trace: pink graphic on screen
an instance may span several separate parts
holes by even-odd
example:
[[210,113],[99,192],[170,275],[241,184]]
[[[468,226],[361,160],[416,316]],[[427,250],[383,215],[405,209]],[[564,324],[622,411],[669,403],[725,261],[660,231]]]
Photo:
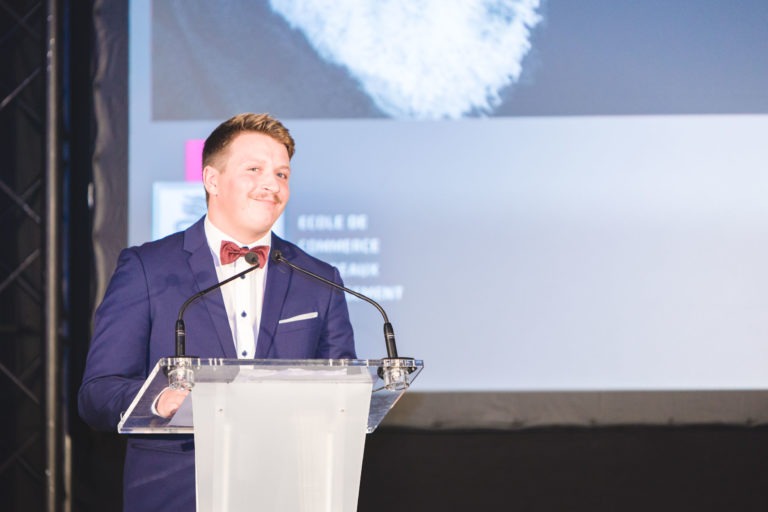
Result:
[[185,180],[189,182],[197,182],[202,181],[202,156],[204,141],[204,139],[191,139],[186,141],[185,146]]

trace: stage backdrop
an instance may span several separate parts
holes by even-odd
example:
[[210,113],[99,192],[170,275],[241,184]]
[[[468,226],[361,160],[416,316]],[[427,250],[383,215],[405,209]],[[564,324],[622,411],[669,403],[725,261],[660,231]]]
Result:
[[[127,19],[114,14],[112,1],[95,9],[101,42],[95,92],[98,120],[95,201],[99,283],[103,290],[119,247],[161,237],[190,225],[206,211],[200,176],[200,143],[219,122],[239,112],[270,112],[285,122],[298,142],[292,166],[292,197],[277,232],[338,267],[347,285],[381,301],[394,325],[401,354],[426,360],[412,395],[389,421],[406,424],[466,426],[687,421],[768,421],[768,214],[768,4],[761,0],[600,1],[596,0],[359,1],[288,0],[211,2],[183,0],[130,1]],[[350,302],[360,358],[384,356],[381,316],[364,302]],[[129,62],[119,62],[127,43]]]

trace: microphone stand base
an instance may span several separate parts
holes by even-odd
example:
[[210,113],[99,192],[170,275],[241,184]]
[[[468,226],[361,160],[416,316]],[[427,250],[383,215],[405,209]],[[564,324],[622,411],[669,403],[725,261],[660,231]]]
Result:
[[[170,389],[181,390],[191,391],[194,386],[195,380],[195,367],[200,365],[197,356],[185,356],[183,357],[176,357],[168,358],[167,375]],[[198,360],[198,365],[193,362]]]
[[381,359],[381,365],[378,371],[378,375],[382,379],[385,389],[392,391],[399,391],[407,389],[410,385],[410,380],[409,375],[416,370],[415,359],[404,357],[390,358]]

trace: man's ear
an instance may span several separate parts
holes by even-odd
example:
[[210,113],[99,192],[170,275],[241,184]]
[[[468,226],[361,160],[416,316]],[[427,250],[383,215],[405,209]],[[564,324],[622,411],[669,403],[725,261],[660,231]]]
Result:
[[209,165],[204,167],[202,175],[204,186],[206,190],[210,196],[216,196],[218,193],[218,179],[220,172],[215,168]]

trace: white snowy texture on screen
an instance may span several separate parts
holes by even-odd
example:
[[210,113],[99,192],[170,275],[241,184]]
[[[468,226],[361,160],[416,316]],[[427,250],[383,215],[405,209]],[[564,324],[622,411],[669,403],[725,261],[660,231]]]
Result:
[[394,118],[417,119],[447,119],[492,113],[500,102],[500,91],[518,81],[522,70],[522,61],[530,49],[530,32],[540,21],[538,0],[271,0],[272,9],[303,34],[322,58],[328,62],[344,67],[381,111]]

